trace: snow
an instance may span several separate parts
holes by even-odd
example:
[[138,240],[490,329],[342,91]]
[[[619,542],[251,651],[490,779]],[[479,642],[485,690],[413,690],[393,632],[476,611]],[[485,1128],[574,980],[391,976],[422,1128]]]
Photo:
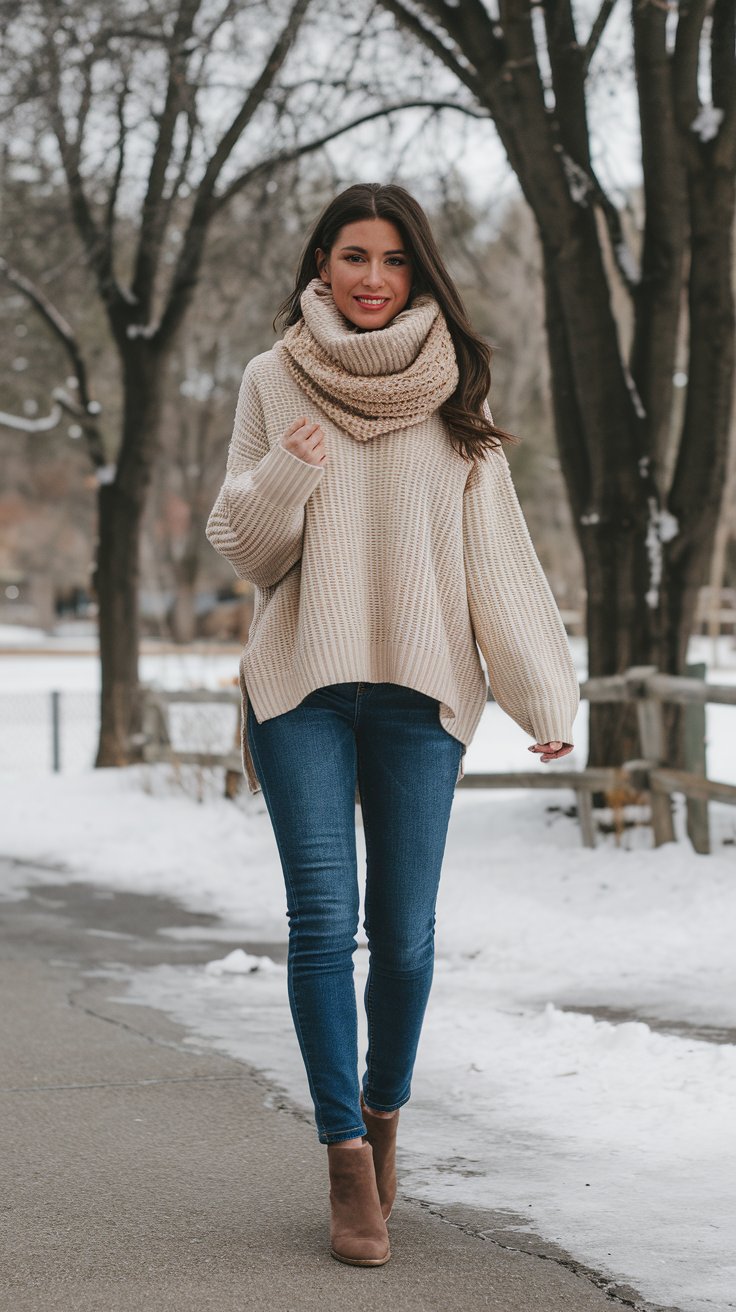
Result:
[[6,412],[0,412],[0,423],[4,427],[26,433],[39,433],[51,431],[57,427],[62,415],[62,408],[56,403],[49,414],[36,419],[28,417],[22,418]]
[[251,973],[258,970],[265,971],[278,971],[278,967],[269,956],[258,956],[247,953],[240,947],[230,952],[223,958],[208,962],[205,966],[205,972],[209,975],[221,976],[228,974],[242,975]]
[[[31,642],[37,644],[44,642],[46,635],[43,629],[36,627],[17,624],[0,624],[0,646],[4,651],[12,647],[22,647]],[[7,687],[7,680],[3,680],[3,684]],[[48,670],[44,678],[48,679]]]
[[594,190],[592,180],[586,171],[562,148],[559,153],[562,162],[569,193],[574,203],[586,207],[588,203],[588,197]]
[[[736,1218],[736,961],[732,943],[736,914],[736,811],[711,803],[713,855],[698,856],[685,837],[682,798],[675,811],[679,842],[654,849],[645,822],[625,830],[620,843],[603,832],[595,849],[583,849],[567,792],[457,789],[437,906],[435,975],[401,1136],[400,1190],[427,1201],[477,1206],[510,1231],[535,1233],[616,1282],[628,1282],[645,1298],[692,1312],[735,1307],[736,1269],[731,1238]],[[45,761],[23,774],[6,758],[0,775],[5,807],[1,852],[50,869],[15,866],[2,895],[20,898],[29,883],[84,879],[113,888],[166,893],[188,908],[222,916],[215,929],[172,925],[162,932],[183,941],[222,942],[207,964],[128,968],[112,961],[97,971],[114,981],[121,1001],[157,1006],[186,1026],[193,1044],[207,1043],[263,1070],[274,1084],[309,1110],[312,1106],[288,1007],[285,960],[288,927],[278,853],[262,794],[226,801],[220,775],[142,765],[123,771],[93,771],[82,765],[59,775],[44,772]],[[77,695],[93,696],[97,685],[94,656],[0,658],[0,689],[37,696],[66,681]],[[527,736],[491,703],[467,755],[467,770],[528,768]],[[236,672],[237,655],[146,656],[145,675],[167,686],[220,685]],[[732,708],[715,705],[706,710],[710,775],[736,782]],[[733,641],[723,638],[709,679],[736,681]],[[588,709],[583,703],[576,724],[576,745],[564,768],[585,763]],[[366,979],[368,956],[361,914],[354,970],[359,1000]],[[362,891],[365,848],[360,812],[355,810]],[[585,677],[583,642],[570,639],[580,677]],[[688,657],[694,661],[714,649],[696,638]],[[360,1055],[365,1053],[365,1014],[359,1005]]]
[[630,371],[628,367],[624,366],[624,374],[626,385],[631,396],[635,412],[638,418],[643,419],[647,417],[645,408],[639,392]]
[[629,285],[637,286],[641,278],[640,268],[633,252],[623,238],[614,246],[617,264]]
[[700,138],[701,142],[705,143],[713,139],[717,136],[724,117],[724,110],[711,104],[707,104],[700,107],[699,111],[690,126],[692,131]]
[[190,370],[189,374],[180,383],[179,390],[181,395],[201,402],[207,401],[212,395],[216,387],[216,380],[213,374],[207,371],[199,370]]
[[679,529],[679,522],[672,513],[658,507],[656,497],[648,497],[649,516],[645,542],[650,565],[649,586],[645,596],[647,605],[654,610],[659,604],[659,589],[662,572],[662,557],[661,544],[675,537]]
[[148,324],[129,324],[126,328],[126,335],[128,339],[144,338],[149,339],[153,337],[158,330],[158,326],[155,322]]
[[112,484],[115,479],[117,471],[117,467],[115,463],[106,463],[95,468],[94,475],[96,480],[99,485],[105,485]]

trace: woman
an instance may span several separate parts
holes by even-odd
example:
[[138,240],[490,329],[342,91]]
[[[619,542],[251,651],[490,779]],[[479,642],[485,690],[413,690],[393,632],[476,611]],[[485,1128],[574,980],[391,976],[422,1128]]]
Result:
[[[562,621],[531,542],[501,443],[516,440],[494,425],[486,400],[490,385],[490,347],[473,331],[420,205],[399,185],[352,185],[327,205],[307,238],[293,293],[279,310],[286,330],[272,348],[249,361],[242,379],[225,479],[205,530],[211,543],[256,590],[253,621],[239,667],[243,706],[243,762],[250,792],[263,791],[284,873],[289,929],[288,996],[313,1102],[319,1141],[327,1145],[331,1205],[330,1252],[340,1261],[372,1267],[390,1260],[387,1220],[396,1194],[395,1149],[399,1110],[410,1098],[411,1078],[433,972],[435,906],[454,789],[488,696],[482,654],[496,702],[536,740],[529,748],[547,762],[570,753],[579,689]],[[353,968],[359,912],[355,824],[356,784],[359,792],[367,856],[364,923],[371,957],[364,998],[368,1027],[367,1071],[357,1080],[357,1012]]]

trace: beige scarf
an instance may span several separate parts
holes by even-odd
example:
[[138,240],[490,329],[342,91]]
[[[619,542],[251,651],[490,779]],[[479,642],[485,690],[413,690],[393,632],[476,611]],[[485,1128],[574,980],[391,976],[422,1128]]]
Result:
[[360,441],[405,428],[432,415],[455,391],[460,377],[454,347],[444,315],[434,295],[418,294],[410,307],[398,313],[384,328],[360,331],[338,310],[330,286],[314,277],[303,291],[300,300],[303,318],[286,330],[281,341],[284,362],[299,385],[341,429]]

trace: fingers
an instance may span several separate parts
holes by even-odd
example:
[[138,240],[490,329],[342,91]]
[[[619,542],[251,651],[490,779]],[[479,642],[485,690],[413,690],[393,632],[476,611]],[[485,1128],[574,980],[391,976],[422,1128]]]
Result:
[[327,457],[324,444],[324,433],[320,423],[309,421],[303,414],[294,419],[280,441],[296,455],[313,464],[325,464]]
[[302,437],[305,437],[316,429],[320,427],[318,423],[308,421],[305,416],[299,416],[289,427],[286,431],[286,435],[291,436],[298,434]]
[[550,760],[557,759],[566,755],[573,750],[573,744],[566,743],[559,740],[552,740],[545,744],[537,743],[529,746],[528,750],[541,756],[541,760],[545,763]]
[[324,437],[323,431],[319,423],[307,421],[304,416],[300,416],[290,427],[287,431],[286,436],[296,436],[311,448],[317,447]]

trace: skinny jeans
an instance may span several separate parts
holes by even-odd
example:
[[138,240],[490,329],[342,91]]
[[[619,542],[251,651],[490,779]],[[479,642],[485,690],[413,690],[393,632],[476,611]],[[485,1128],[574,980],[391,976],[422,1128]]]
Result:
[[[275,836],[284,878],[289,932],[287,971],[289,1005],[308,1080],[319,1141],[327,1144],[367,1134],[359,1100],[360,1089],[368,1108],[389,1112],[409,1101],[413,1069],[433,976],[436,902],[452,803],[464,745],[440,725],[438,700],[401,684],[359,681],[326,685],[308,694],[296,708],[259,723],[248,702],[247,736]],[[368,943],[369,965],[363,998],[367,1019],[366,1069],[359,1081],[357,1007],[353,962],[360,909],[356,845],[355,808],[356,783],[359,790],[366,851],[364,927]]]

